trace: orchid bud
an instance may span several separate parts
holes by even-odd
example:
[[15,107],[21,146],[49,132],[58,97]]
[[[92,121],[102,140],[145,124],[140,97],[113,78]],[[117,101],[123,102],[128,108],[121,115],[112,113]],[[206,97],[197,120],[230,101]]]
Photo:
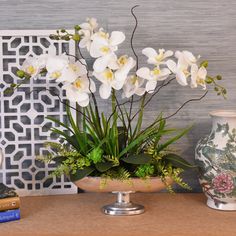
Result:
[[17,76],[20,78],[24,78],[25,76],[25,72],[22,70],[18,70],[17,72]]

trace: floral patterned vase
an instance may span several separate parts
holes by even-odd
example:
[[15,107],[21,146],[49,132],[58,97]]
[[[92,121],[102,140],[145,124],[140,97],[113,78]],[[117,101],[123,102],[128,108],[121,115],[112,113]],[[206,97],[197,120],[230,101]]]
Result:
[[213,120],[213,124],[211,134],[203,138],[198,142],[195,153],[196,163],[198,166],[200,175],[199,177],[202,188],[208,199],[207,204],[209,207],[220,210],[236,210],[236,111],[230,111],[223,110],[211,112],[210,114]]

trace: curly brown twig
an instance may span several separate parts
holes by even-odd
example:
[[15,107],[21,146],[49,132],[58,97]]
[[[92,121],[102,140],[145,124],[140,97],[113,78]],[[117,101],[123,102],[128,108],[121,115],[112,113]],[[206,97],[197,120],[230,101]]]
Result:
[[138,7],[139,7],[139,5],[135,5],[135,6],[131,8],[131,13],[135,20],[135,24],[134,28],[132,32],[130,43],[131,43],[131,48],[133,52],[134,56],[135,54],[136,62],[137,62],[136,65],[136,72],[138,69],[138,57],[137,53],[136,53],[133,45],[133,41],[134,37],[138,24],[138,20],[135,14],[134,13],[134,9]]
[[184,102],[175,112],[170,115],[159,119],[155,121],[145,129],[148,129],[152,127],[156,124],[163,120],[166,120],[172,117],[178,113],[184,106],[191,102],[203,100],[202,99],[207,95],[208,91],[206,91],[201,97],[197,98],[190,99]]
[[[175,78],[170,79],[166,84],[163,80],[163,82],[161,85],[160,84],[158,88],[150,97],[145,103],[143,107],[144,108],[145,108],[156,94],[164,87],[165,87],[172,82]],[[141,107],[133,116],[131,119],[131,121],[138,115],[141,110]]]

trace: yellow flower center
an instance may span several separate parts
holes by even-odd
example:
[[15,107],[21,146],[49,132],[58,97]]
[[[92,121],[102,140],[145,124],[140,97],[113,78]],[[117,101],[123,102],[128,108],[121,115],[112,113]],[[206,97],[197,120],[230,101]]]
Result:
[[135,85],[135,84],[138,79],[138,77],[136,76],[132,76],[130,80],[131,84]]
[[32,75],[36,72],[36,68],[31,65],[26,68],[26,73],[30,74],[28,75]]
[[69,64],[70,69],[71,69],[75,72],[79,72],[79,67],[77,65],[73,64]]
[[77,89],[81,89],[82,87],[82,81],[79,79],[77,79],[73,84]]
[[190,73],[187,69],[183,69],[182,71],[187,78],[190,74]]
[[161,62],[163,60],[164,56],[164,51],[160,51],[159,53],[155,58],[157,62]]
[[156,68],[153,70],[152,69],[152,74],[156,76],[160,74],[161,73],[160,69]]
[[113,73],[110,69],[106,69],[104,73],[103,74],[106,79],[110,81],[112,81],[114,78],[114,74]]
[[205,85],[205,80],[199,77],[198,77],[196,81],[198,85]]
[[126,64],[128,60],[128,56],[126,55],[124,55],[120,57],[117,62],[118,62],[119,65],[122,66]]
[[60,71],[56,71],[51,74],[51,78],[56,79],[57,79],[61,76],[61,72]]
[[106,46],[104,46],[100,48],[100,51],[106,54],[110,51],[110,48]]
[[101,31],[97,33],[99,34],[99,36],[105,39],[108,39],[109,37],[109,33],[108,33]]

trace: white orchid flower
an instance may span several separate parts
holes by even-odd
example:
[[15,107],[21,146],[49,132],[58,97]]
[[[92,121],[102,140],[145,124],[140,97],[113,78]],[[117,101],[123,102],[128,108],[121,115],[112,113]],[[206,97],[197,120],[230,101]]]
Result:
[[87,48],[88,51],[90,51],[90,48],[92,40],[91,38],[94,33],[94,32],[98,26],[97,21],[95,18],[89,18],[88,17],[87,22],[80,24],[81,30],[79,32],[80,35],[82,35],[82,38],[79,43],[79,47],[83,48]]
[[40,69],[42,69],[38,60],[38,58],[30,56],[23,62],[23,63],[21,67],[21,70],[28,74],[29,75],[33,78],[37,77],[39,75],[40,71]]
[[89,80],[87,76],[81,76],[83,77],[79,77],[72,83],[68,83],[66,84],[61,88],[65,89],[68,100],[73,101],[71,102],[76,102],[82,107],[86,107],[89,103],[89,95],[92,91],[93,94],[96,90],[95,83],[91,80]]
[[99,73],[105,70],[105,69],[111,62],[116,60],[116,55],[113,53],[118,50],[118,45],[122,43],[125,39],[125,36],[123,32],[117,31],[113,31],[109,37],[109,34],[102,31],[97,32],[99,33],[94,34],[92,38],[93,40],[91,44],[90,51],[90,55],[95,58],[97,58],[95,62],[94,63],[93,68],[95,72]]
[[157,81],[162,81],[166,79],[167,79],[170,74],[171,73],[169,69],[166,68],[160,69],[160,67],[156,67],[152,70],[146,67],[141,67],[136,73],[138,76],[144,79],[148,80],[146,84],[146,90],[148,93],[152,93],[154,92],[157,85]]
[[187,51],[177,51],[175,52],[175,56],[178,60],[180,57],[182,61],[183,59],[190,67],[192,64],[196,64],[198,59],[201,57],[199,56],[196,58],[191,52]]
[[97,19],[95,18],[87,18],[85,23],[83,23],[79,25],[81,29],[92,31],[94,31],[98,26]]
[[85,65],[85,61],[83,59],[83,62],[77,61],[76,62],[72,61],[69,60],[69,63],[61,70],[60,75],[56,80],[58,83],[61,82],[65,82],[70,83],[74,82],[77,78],[87,74],[87,70]]
[[206,85],[205,80],[206,80],[207,72],[206,68],[202,66],[203,67],[197,68],[199,67],[195,64],[194,63],[191,67],[191,88],[195,88],[199,85],[203,87],[203,89],[206,89]]
[[122,97],[125,98],[123,97],[129,98],[135,94],[136,95],[141,96],[145,93],[146,89],[142,87],[141,87],[144,83],[144,79],[141,78],[135,75],[133,75],[128,77],[123,87],[123,92]]
[[93,74],[98,80],[102,82],[102,84],[99,89],[99,91],[101,98],[106,99],[111,95],[111,91],[113,87],[115,90],[119,90],[123,87],[126,80],[129,72],[134,67],[136,63],[134,59],[131,57],[127,58],[129,57],[125,55],[119,58],[114,66],[117,70],[114,72],[111,68],[107,68],[103,71],[99,73],[95,71],[94,70]]
[[169,50],[165,51],[165,49],[159,49],[157,54],[155,49],[149,47],[145,48],[142,51],[143,54],[148,57],[147,63],[157,65],[165,64],[165,62],[167,58],[172,56],[173,55],[173,51]]
[[178,57],[178,61],[177,64],[172,60],[168,60],[166,63],[169,69],[176,75],[176,79],[178,83],[182,86],[188,86],[187,79],[190,74],[190,72],[188,70],[189,65],[188,64],[182,54]]
[[69,61],[69,57],[64,54],[60,55],[56,55],[56,50],[55,46],[50,45],[48,52],[48,56],[46,62],[46,69],[48,73],[47,74],[46,78],[49,79],[57,79],[61,78],[62,74],[62,70],[66,68],[67,65],[68,67]]

